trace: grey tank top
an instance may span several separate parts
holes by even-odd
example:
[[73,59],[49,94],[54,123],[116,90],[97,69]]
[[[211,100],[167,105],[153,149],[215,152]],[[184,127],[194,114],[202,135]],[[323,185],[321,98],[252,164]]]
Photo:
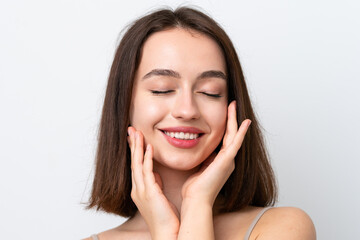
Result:
[[[244,237],[244,240],[249,240],[251,234],[255,226],[264,213],[269,209],[273,207],[268,207],[263,209],[262,209],[254,219],[250,225]],[[99,240],[98,236],[94,234],[94,235],[90,236],[92,237],[92,240]]]

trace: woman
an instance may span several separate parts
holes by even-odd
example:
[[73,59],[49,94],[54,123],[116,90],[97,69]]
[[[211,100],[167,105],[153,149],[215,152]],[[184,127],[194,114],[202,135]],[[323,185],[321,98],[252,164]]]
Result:
[[213,19],[196,10],[184,7],[174,10],[160,10],[137,20],[124,35],[116,52],[109,78],[100,127],[95,177],[89,207],[129,218],[125,223],[117,227],[93,236],[89,239],[252,239],[315,239],[315,231],[311,219],[301,210],[294,208],[272,208],[276,199],[276,189],[274,177],[268,158],[258,123],[252,109],[241,67],[235,50],[229,38]]

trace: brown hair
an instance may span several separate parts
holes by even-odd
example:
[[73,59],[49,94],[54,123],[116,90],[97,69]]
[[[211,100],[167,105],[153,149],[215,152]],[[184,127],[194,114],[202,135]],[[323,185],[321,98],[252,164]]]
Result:
[[130,196],[131,188],[130,151],[126,140],[129,123],[129,113],[134,77],[140,61],[142,46],[149,36],[154,33],[172,28],[179,28],[195,30],[215,40],[221,48],[225,58],[228,76],[228,101],[237,100],[237,117],[239,125],[244,119],[251,119],[252,123],[247,133],[240,150],[235,158],[235,169],[223,187],[218,196],[219,212],[229,212],[238,210],[248,205],[259,206],[273,205],[276,200],[276,187],[275,180],[259,125],[252,108],[241,66],[237,54],[231,41],[225,32],[213,19],[201,12],[187,7],[182,7],[175,10],[162,9],[147,15],[135,21],[125,33],[116,51],[113,63],[110,71],[102,113],[99,131],[95,173],[90,201],[87,208],[94,208],[125,217],[131,217],[136,213],[137,209]]

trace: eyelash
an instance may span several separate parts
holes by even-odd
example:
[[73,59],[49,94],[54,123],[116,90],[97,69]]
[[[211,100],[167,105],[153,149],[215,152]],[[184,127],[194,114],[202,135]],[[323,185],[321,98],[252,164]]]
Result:
[[155,95],[167,94],[168,93],[174,92],[174,90],[159,91],[157,90],[151,90],[151,93]]
[[[151,90],[151,93],[155,95],[161,95],[174,92],[174,90],[167,90],[163,91],[155,90]],[[219,98],[222,96],[219,94],[212,94],[204,92],[199,92],[207,96],[215,98]]]
[[204,92],[200,92],[207,96],[215,98],[219,98],[222,96],[219,94],[211,94]]

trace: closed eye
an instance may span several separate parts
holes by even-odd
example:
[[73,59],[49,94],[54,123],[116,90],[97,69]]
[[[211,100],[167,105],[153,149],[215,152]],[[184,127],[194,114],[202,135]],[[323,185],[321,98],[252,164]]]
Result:
[[220,98],[222,96],[219,94],[212,94],[204,92],[200,92],[203,94],[207,96],[216,98]]
[[174,90],[167,90],[163,91],[155,90],[151,90],[151,93],[155,95],[167,94],[168,93],[174,92]]

